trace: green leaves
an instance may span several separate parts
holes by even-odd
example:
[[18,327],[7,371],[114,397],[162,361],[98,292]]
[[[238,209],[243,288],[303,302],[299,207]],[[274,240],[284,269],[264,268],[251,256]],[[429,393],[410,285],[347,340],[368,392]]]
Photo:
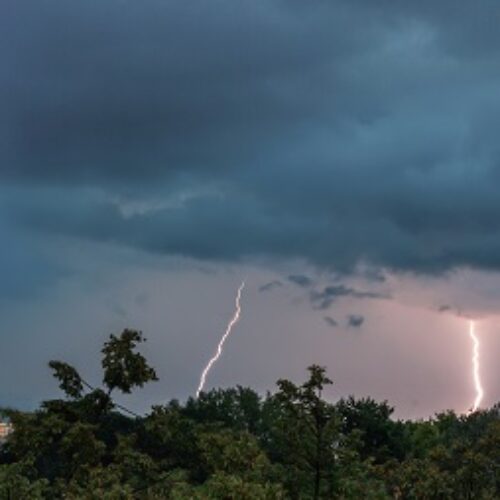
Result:
[[60,381],[59,387],[71,398],[78,398],[81,396],[83,389],[83,385],[82,380],[76,369],[66,363],[59,361],[50,361],[49,366],[54,372],[54,377]]
[[450,411],[425,421],[407,422],[391,419],[393,409],[385,402],[349,397],[334,404],[323,399],[324,388],[332,383],[323,367],[313,365],[308,368],[308,379],[300,386],[288,380],[279,380],[277,393],[262,397],[249,388],[215,389],[182,404],[175,400],[166,405],[153,407],[149,415],[130,417],[120,412],[128,411],[110,398],[114,389],[127,393],[158,377],[137,349],[144,340],[141,332],[125,329],[119,336],[111,335],[102,350],[103,388],[93,387],[82,378],[75,368],[61,361],[51,361],[49,365],[67,397],[43,402],[35,412],[22,412],[10,409],[0,410],[0,417],[9,419],[15,430],[0,447],[0,499],[18,499],[67,498],[152,500],[159,499],[296,500],[418,498],[500,498],[500,406],[461,417]]
[[46,498],[49,491],[49,482],[45,479],[34,479],[31,468],[20,462],[18,463],[0,465],[0,499],[38,500],[42,500]]
[[[102,351],[103,356],[102,365],[104,372],[103,381],[107,388],[108,395],[116,388],[125,393],[130,393],[134,387],[141,387],[148,382],[158,380],[155,370],[149,365],[143,355],[135,351],[138,345],[146,340],[141,332],[135,330],[125,329],[118,337],[111,333],[109,341],[104,344]],[[84,381],[76,369],[70,365],[64,362],[54,360],[49,362],[49,367],[53,370],[55,378],[59,380],[59,387],[72,399],[81,399],[84,387],[94,392],[98,390]],[[97,392],[94,399],[104,399]]]
[[110,340],[106,342],[102,351],[103,355],[102,366],[104,370],[104,377],[103,382],[108,388],[110,393],[115,387],[125,393],[130,393],[134,386],[142,387],[146,382],[158,380],[155,370],[149,366],[146,360],[141,354],[134,351],[138,344],[146,341],[141,332],[134,330],[125,329],[119,337],[112,334],[110,336]]
[[326,496],[333,486],[336,467],[336,447],[339,437],[335,408],[321,398],[324,387],[332,382],[326,375],[325,369],[317,365],[308,367],[309,379],[299,387],[287,380],[278,380],[279,391],[271,398],[266,406],[269,414],[265,419],[271,424],[267,443],[271,454],[286,465],[286,481],[289,489],[300,488],[317,500],[323,492]]

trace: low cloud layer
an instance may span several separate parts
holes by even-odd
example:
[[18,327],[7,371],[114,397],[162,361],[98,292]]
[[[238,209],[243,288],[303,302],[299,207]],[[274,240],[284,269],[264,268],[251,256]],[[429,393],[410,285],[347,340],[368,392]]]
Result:
[[458,266],[500,270],[500,199],[497,188],[500,177],[498,135],[500,111],[500,38],[496,3],[485,0],[474,3],[474,16],[465,2],[399,2],[341,1],[300,3],[272,0],[237,3],[227,0],[216,3],[178,1],[116,4],[105,0],[80,3],[20,1],[0,8],[0,27],[2,34],[0,81],[2,112],[0,119],[0,209],[7,222],[26,234],[67,236],[137,248],[153,253],[179,255],[216,261],[240,261],[247,258],[302,259],[316,267],[349,272],[361,262],[379,268],[437,274]]
[[338,326],[338,322],[333,318],[330,316],[325,316],[323,319],[327,325],[333,328]]
[[364,316],[356,314],[352,314],[347,317],[347,323],[349,327],[356,328],[360,328],[363,324],[365,320]]
[[287,280],[301,287],[307,288],[313,284],[313,279],[305,275],[289,275]]
[[259,289],[260,292],[265,292],[270,291],[274,289],[279,288],[283,286],[282,282],[278,280],[274,280],[260,286]]
[[327,286],[321,291],[317,291],[313,290],[310,294],[310,300],[314,307],[321,310],[327,309],[338,299],[344,297],[350,297],[360,299],[385,299],[390,298],[386,294],[368,291],[361,291],[341,284],[339,285],[333,285]]

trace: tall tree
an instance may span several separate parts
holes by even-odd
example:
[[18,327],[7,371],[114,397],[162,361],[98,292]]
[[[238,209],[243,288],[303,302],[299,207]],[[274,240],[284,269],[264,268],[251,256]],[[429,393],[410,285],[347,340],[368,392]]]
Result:
[[[318,499],[324,495],[331,495],[335,488],[335,468],[336,456],[335,449],[338,443],[338,423],[334,407],[322,399],[323,388],[333,382],[326,375],[326,369],[315,364],[308,368],[310,378],[303,384],[298,386],[287,380],[280,379],[277,384],[279,389],[277,393],[268,399],[265,405],[265,413],[269,428],[266,444],[271,456],[284,464],[287,470],[287,480],[290,490],[299,492],[304,488],[310,491],[313,499]],[[296,493],[294,498],[300,498],[300,493]]]

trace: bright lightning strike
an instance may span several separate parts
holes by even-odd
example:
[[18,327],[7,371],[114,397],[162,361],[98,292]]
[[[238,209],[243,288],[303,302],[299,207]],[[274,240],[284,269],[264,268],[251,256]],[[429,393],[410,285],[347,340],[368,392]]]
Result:
[[236,325],[240,318],[241,310],[241,304],[240,304],[242,292],[245,285],[245,281],[243,281],[238,289],[235,302],[235,312],[233,316],[227,325],[226,330],[219,343],[215,355],[211,358],[203,371],[201,375],[199,384],[198,388],[196,392],[196,397],[198,398],[201,391],[202,391],[205,384],[207,375],[209,372],[213,364],[218,360],[222,353],[223,346],[227,338],[230,334],[234,326]]
[[479,339],[475,332],[475,323],[471,320],[469,323],[469,335],[473,343],[473,354],[472,358],[473,374],[476,396],[472,407],[471,412],[478,410],[480,404],[483,398],[484,393],[481,382],[480,377],[479,369],[480,369],[479,346],[480,346]]

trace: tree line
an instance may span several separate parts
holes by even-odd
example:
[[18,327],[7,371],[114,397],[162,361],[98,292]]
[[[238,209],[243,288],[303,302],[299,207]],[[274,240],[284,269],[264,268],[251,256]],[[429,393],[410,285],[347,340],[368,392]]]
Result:
[[445,412],[427,420],[405,421],[392,419],[393,408],[385,402],[347,397],[333,404],[322,399],[323,388],[332,383],[322,366],[310,365],[305,383],[297,385],[288,380],[278,380],[276,390],[262,397],[250,388],[215,389],[181,403],[176,400],[154,407],[143,417],[114,402],[116,392],[127,393],[157,379],[156,372],[138,350],[139,344],[145,340],[141,332],[127,329],[119,335],[111,335],[102,350],[102,387],[93,387],[69,364],[59,361],[48,363],[65,397],[45,401],[33,412],[3,408],[0,413],[13,424],[14,431],[0,448],[0,499],[235,499],[500,499],[500,405],[466,415]]

